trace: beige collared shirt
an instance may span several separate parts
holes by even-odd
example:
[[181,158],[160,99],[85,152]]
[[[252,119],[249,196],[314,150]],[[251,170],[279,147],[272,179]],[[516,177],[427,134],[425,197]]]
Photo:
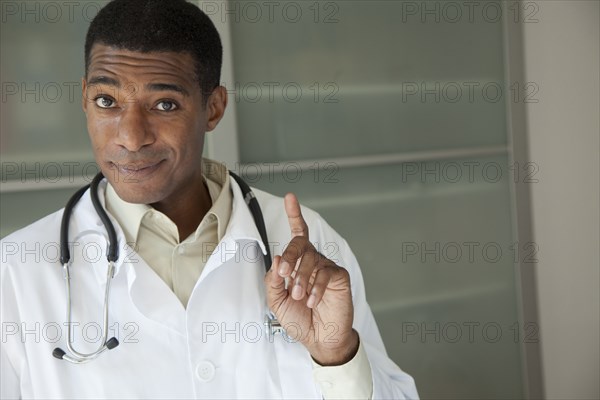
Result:
[[194,232],[186,238],[180,238],[176,224],[164,214],[148,205],[128,203],[119,198],[112,186],[108,185],[106,193],[107,210],[114,216],[123,229],[127,242],[135,244],[135,250],[174,292],[185,308],[186,307],[193,289],[209,257],[223,236],[230,218],[232,206],[232,194],[229,183],[230,177],[224,165],[208,160],[203,160],[202,168],[204,172],[203,176],[213,204]]
[[[179,238],[177,226],[167,216],[148,205],[128,203],[119,198],[112,186],[108,183],[105,197],[107,209],[122,227],[126,240],[171,289],[185,307],[208,259],[224,235],[231,215],[233,200],[229,173],[223,164],[203,158],[202,164],[203,178],[208,188],[212,202],[212,206],[204,217],[195,231],[186,238]],[[370,398],[372,394],[372,377],[370,365],[365,351],[361,343],[357,354],[352,360],[342,366],[330,367],[323,367],[313,361],[313,377],[320,387],[325,399],[363,399]]]

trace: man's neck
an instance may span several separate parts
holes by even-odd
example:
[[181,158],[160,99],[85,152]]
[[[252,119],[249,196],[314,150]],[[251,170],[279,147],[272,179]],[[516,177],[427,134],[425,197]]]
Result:
[[186,191],[185,195],[178,196],[177,199],[166,199],[160,202],[151,204],[151,206],[164,214],[175,223],[178,229],[179,239],[181,241],[185,240],[191,233],[195,231],[204,217],[210,209],[212,205],[212,201],[207,186],[202,178],[198,184]]

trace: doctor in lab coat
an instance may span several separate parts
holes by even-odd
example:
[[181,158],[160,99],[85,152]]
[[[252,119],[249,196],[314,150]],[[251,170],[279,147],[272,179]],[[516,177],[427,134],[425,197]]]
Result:
[[[92,205],[89,190],[74,208],[69,226],[71,251],[71,294],[73,301],[73,324],[68,328],[65,317],[66,303],[63,274],[57,253],[62,209],[2,240],[1,287],[1,398],[375,398],[417,398],[414,381],[388,358],[366,299],[360,269],[346,242],[313,211],[300,207],[293,193],[281,199],[255,189],[275,257],[266,276],[262,254],[266,251],[238,186],[232,178],[227,185],[232,197],[229,221],[184,304],[138,252],[135,243],[128,242],[120,219],[110,216],[118,236],[119,257],[111,284],[109,334],[118,338],[120,345],[86,364],[74,364],[52,357],[54,347],[66,348],[67,330],[72,329],[74,347],[80,352],[93,352],[101,341],[108,235]],[[194,51],[180,48],[182,40],[208,47],[218,36],[211,22],[195,6],[181,1],[170,2],[117,0],[104,8],[93,21],[86,42],[86,75],[83,79],[83,106],[96,159],[106,178],[100,185],[98,195],[105,208],[108,189],[113,190],[123,202],[148,205],[176,225],[180,240],[192,237],[216,199],[208,191],[202,157],[204,133],[215,129],[227,105],[227,90],[215,83],[207,92]],[[271,309],[290,335],[269,337],[262,326],[267,309]],[[206,53],[220,59],[220,50]],[[139,45],[140,39],[158,47]]]

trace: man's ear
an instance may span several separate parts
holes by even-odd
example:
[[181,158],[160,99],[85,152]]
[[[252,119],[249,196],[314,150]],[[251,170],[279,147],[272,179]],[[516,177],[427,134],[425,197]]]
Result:
[[207,121],[206,132],[214,130],[222,118],[224,114],[227,105],[228,99],[226,88],[222,86],[217,86],[213,91],[209,97],[207,101]]
[[85,77],[82,77],[82,108],[85,114],[86,113],[87,113],[87,100],[86,96],[87,84]]

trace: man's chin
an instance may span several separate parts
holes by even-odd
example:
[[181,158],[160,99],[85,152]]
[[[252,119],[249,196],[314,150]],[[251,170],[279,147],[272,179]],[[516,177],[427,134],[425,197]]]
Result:
[[160,201],[160,195],[158,195],[156,191],[149,190],[142,187],[134,188],[132,184],[129,185],[129,187],[122,187],[127,184],[114,185],[113,183],[113,187],[117,195],[124,201],[128,203],[137,204],[151,204]]

